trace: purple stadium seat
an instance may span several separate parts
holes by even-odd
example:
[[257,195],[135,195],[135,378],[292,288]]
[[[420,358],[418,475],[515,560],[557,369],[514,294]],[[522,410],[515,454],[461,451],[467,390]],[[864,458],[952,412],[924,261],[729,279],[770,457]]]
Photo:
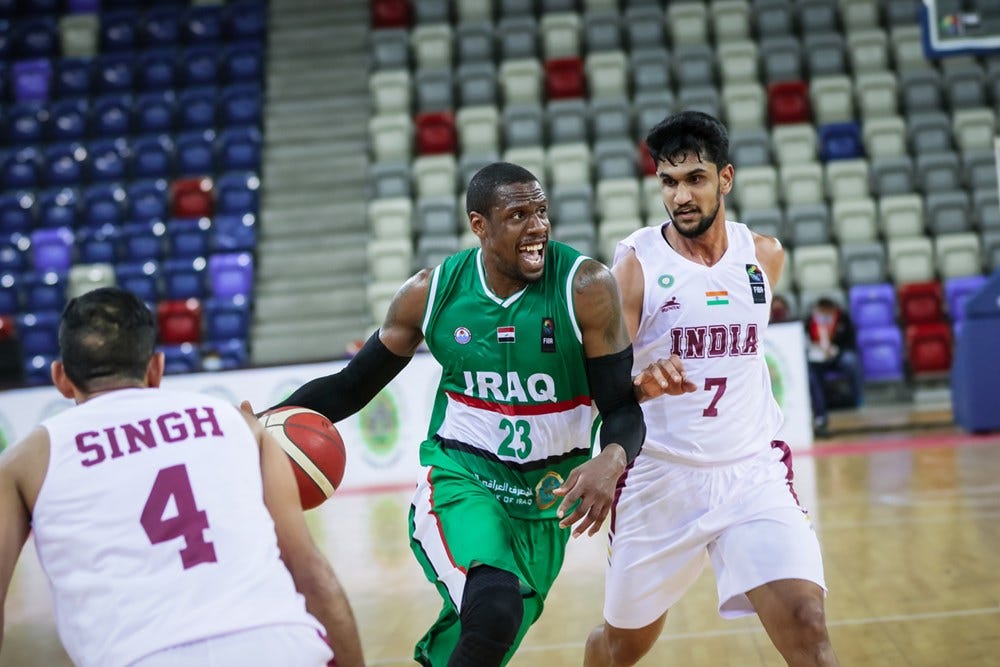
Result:
[[259,203],[258,192],[260,184],[259,178],[253,172],[227,172],[215,180],[216,203],[215,213],[245,214],[250,213],[257,216]]
[[23,287],[24,302],[23,306],[24,312],[31,312],[45,310],[61,311],[66,301],[67,273],[63,272],[49,271],[47,272],[28,272],[24,274]]
[[946,279],[944,283],[945,297],[948,307],[949,315],[953,322],[957,324],[965,318],[964,308],[965,302],[970,296],[981,288],[988,280],[985,275],[972,276],[958,277]]
[[167,47],[147,50],[140,53],[135,72],[136,88],[140,90],[153,91],[172,89],[177,85],[176,58],[175,49]]
[[147,47],[168,46],[177,44],[180,40],[180,23],[182,16],[181,10],[177,6],[164,7],[163,6],[151,7],[145,12],[139,27],[141,41]]
[[163,257],[165,253],[165,224],[158,222],[145,222],[131,223],[121,226],[119,233],[119,240],[118,255],[122,260],[135,262],[153,259],[157,260]]
[[116,264],[115,271],[118,286],[136,294],[140,298],[149,303],[154,303],[160,300],[162,292],[160,282],[160,267],[158,262],[150,260],[131,262],[126,261]]
[[42,272],[51,271],[67,271],[71,265],[74,245],[74,236],[72,230],[67,227],[50,229],[38,229],[31,233],[33,264],[34,270]]
[[826,161],[861,157],[865,155],[860,126],[855,122],[845,122],[823,125],[818,128],[819,140],[819,152],[821,161]]
[[217,298],[229,298],[237,296],[249,297],[253,293],[254,273],[254,267],[253,256],[249,253],[234,253],[214,254],[209,257],[208,264],[212,295]]
[[17,57],[26,59],[35,58],[49,58],[58,56],[60,49],[60,38],[57,23],[52,15],[21,18],[15,23],[14,48]]
[[0,193],[0,234],[7,235],[14,232],[29,232],[34,224],[34,217],[33,208],[35,201],[33,193],[26,191]]
[[39,192],[36,206],[38,213],[37,223],[40,228],[53,229],[61,227],[75,228],[80,225],[79,204],[79,196],[75,189],[67,187],[56,187]]
[[904,352],[902,335],[900,329],[894,325],[888,325],[879,327],[861,328],[857,329],[857,342],[861,357],[863,371],[866,381],[895,381],[904,379]]
[[43,182],[49,186],[74,186],[83,182],[86,162],[88,154],[83,144],[76,142],[67,142],[50,145],[44,152]]
[[20,272],[6,271],[0,271],[0,313],[5,314],[13,314],[21,310],[21,288],[22,276]]
[[180,299],[201,299],[207,296],[206,273],[206,263],[203,257],[195,258],[171,258],[164,261],[162,265],[162,272],[164,288],[164,298],[173,300]]
[[213,130],[194,130],[177,134],[175,146],[176,170],[178,176],[207,176],[213,174],[215,170],[215,157],[214,142],[215,134]]
[[15,320],[23,355],[27,357],[38,355],[55,355],[59,354],[58,332],[60,317],[60,311],[42,310],[18,315]]
[[41,157],[37,149],[30,147],[25,147],[7,155],[0,166],[0,190],[35,189],[41,185]]
[[30,237],[20,233],[14,233],[0,235],[0,272],[22,272],[27,270],[29,266],[29,259],[28,254],[30,247]]

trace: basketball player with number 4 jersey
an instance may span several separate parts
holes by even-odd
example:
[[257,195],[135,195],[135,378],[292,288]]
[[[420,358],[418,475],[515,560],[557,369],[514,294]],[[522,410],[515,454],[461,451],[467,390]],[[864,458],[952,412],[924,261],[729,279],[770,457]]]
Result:
[[728,159],[728,132],[718,120],[700,112],[686,111],[666,118],[650,131],[646,142],[657,169],[668,222],[638,230],[618,245],[613,271],[622,292],[623,314],[635,348],[634,383],[648,428],[641,453],[619,481],[619,495],[612,515],[603,625],[587,638],[585,666],[634,665],[649,651],[662,629],[669,610],[695,581],[710,559],[716,576],[720,614],[727,618],[755,613],[788,665],[838,665],[826,629],[824,610],[825,585],[819,544],[805,509],[799,506],[792,484],[791,454],[787,444],[775,440],[782,416],[772,394],[763,346],[773,287],[783,269],[784,251],[776,239],[754,233],[742,224],[726,220],[724,197],[732,188],[735,171]]
[[18,555],[31,530],[41,565],[51,583],[58,633],[73,663],[86,667],[165,667],[174,665],[319,666],[331,664],[333,646],[339,667],[363,665],[360,642],[348,603],[328,563],[311,540],[302,514],[297,487],[286,455],[256,419],[217,397],[159,389],[164,355],[154,352],[156,329],[149,309],[134,295],[116,288],[101,288],[70,301],[63,314],[59,335],[61,359],[52,363],[55,388],[78,404],[50,418],[0,457],[0,604],[5,596]]

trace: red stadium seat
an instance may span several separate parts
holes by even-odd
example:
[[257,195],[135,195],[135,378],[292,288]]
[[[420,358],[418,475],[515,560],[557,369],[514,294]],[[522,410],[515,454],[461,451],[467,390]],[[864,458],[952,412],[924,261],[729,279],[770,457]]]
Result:
[[944,321],[943,308],[943,292],[939,282],[925,282],[905,284],[899,287],[898,298],[900,318],[904,324],[936,323]]
[[172,216],[179,218],[189,218],[212,217],[213,207],[212,180],[207,178],[195,177],[196,178],[179,179],[173,182],[171,195],[172,205]]
[[657,167],[656,163],[650,155],[645,140],[639,142],[638,147],[638,152],[637,156],[640,169],[640,172],[643,176],[656,175]]
[[585,73],[583,62],[579,57],[567,57],[548,60],[545,64],[545,84],[546,96],[548,100],[571,98],[581,98],[586,96]]
[[450,112],[444,111],[442,112],[429,112],[420,114],[415,118],[417,150],[420,155],[454,153],[456,149],[456,135],[454,114]]
[[951,327],[944,321],[929,323],[913,324],[906,327],[905,333],[907,357],[911,370],[914,375],[949,372],[952,362],[952,334]]
[[411,19],[411,5],[409,0],[374,0],[371,5],[371,20],[373,28],[409,27]]
[[785,81],[768,84],[768,111],[771,124],[779,124],[802,123],[811,121],[811,111],[808,86],[804,81]]
[[172,345],[184,343],[199,343],[201,339],[201,332],[202,314],[200,301],[196,299],[186,299],[182,300],[160,301],[157,306],[157,317],[161,344]]

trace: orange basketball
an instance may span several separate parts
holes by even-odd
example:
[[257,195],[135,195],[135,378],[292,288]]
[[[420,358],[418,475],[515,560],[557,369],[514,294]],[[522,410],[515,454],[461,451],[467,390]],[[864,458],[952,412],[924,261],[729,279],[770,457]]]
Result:
[[317,507],[330,497],[342,481],[345,470],[346,458],[345,446],[341,436],[333,424],[325,417],[319,413],[303,407],[289,406],[266,412],[261,416],[261,421],[270,434],[276,439],[291,461],[298,487],[303,510]]

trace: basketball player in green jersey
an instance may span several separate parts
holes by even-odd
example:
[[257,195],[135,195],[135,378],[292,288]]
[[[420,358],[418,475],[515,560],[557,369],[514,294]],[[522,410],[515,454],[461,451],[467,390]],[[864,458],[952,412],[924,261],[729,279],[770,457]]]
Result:
[[[423,340],[443,369],[426,440],[421,444],[420,459],[424,467],[409,516],[411,545],[429,580],[436,585],[445,602],[438,620],[418,643],[414,658],[423,665],[485,667],[505,664],[542,610],[544,600],[561,566],[568,537],[596,533],[611,509],[617,480],[640,450],[646,428],[631,385],[632,348],[623,322],[618,287],[607,267],[549,239],[546,195],[533,174],[516,165],[495,162],[479,171],[470,181],[466,203],[470,226],[482,247],[459,252],[434,268],[421,270],[400,288],[380,329],[340,373],[310,381],[281,404],[314,408],[336,422],[359,410],[405,366]],[[594,405],[602,417],[599,455],[591,457],[590,437]]]

